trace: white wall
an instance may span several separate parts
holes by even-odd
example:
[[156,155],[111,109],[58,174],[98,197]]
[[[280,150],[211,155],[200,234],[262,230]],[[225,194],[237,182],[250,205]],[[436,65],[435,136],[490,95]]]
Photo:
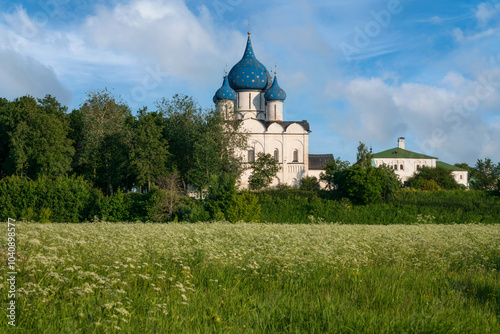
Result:
[[[403,158],[399,159],[387,158],[375,158],[374,161],[376,167],[380,166],[384,164],[393,168],[398,176],[402,182],[404,182],[414,175],[418,168],[423,166],[427,167],[436,168],[436,159],[411,159]],[[404,167],[401,170],[401,164]],[[397,169],[393,166],[397,165]]]
[[[282,183],[295,186],[303,176],[307,175],[308,165],[308,139],[309,133],[299,124],[292,124],[286,129],[279,123],[271,124],[267,130],[261,121],[253,119],[248,119],[243,121],[241,126],[243,131],[247,131],[249,135],[248,142],[249,144],[248,149],[253,149],[256,157],[259,151],[274,157],[275,148],[279,150],[279,163],[282,169],[277,173],[277,178],[272,185],[276,185]],[[240,186],[243,188],[248,188],[248,179],[251,174],[251,170],[246,170],[240,178]],[[248,162],[248,150],[239,153],[245,162]],[[298,162],[293,162],[293,151],[298,150]]]

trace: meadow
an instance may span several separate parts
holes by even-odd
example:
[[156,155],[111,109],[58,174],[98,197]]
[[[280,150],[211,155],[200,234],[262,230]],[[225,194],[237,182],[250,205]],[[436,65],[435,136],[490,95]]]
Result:
[[[17,327],[7,326],[6,308],[2,307],[0,327],[2,332],[15,333],[412,333],[500,333],[500,225],[467,224],[455,225],[417,224],[413,225],[265,224],[237,223],[160,224],[126,223],[44,224],[20,222],[17,229]],[[0,275],[2,305],[7,303],[7,267],[2,265]],[[0,230],[7,232],[7,223],[0,223]],[[0,247],[6,249],[6,238],[1,238]]]

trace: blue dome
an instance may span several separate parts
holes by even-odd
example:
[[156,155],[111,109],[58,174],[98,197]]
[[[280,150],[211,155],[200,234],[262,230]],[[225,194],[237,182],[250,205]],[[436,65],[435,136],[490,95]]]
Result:
[[216,92],[213,98],[214,103],[225,100],[236,101],[236,93],[229,85],[228,81],[227,76],[224,76],[224,80],[222,85]]
[[236,91],[247,90],[264,90],[270,87],[271,81],[271,76],[263,64],[257,60],[254,54],[249,33],[249,35],[245,52],[242,58],[231,70],[228,77],[230,86]]
[[275,74],[274,80],[272,85],[265,93],[265,97],[266,101],[283,101],[286,99],[286,95],[285,91],[281,88],[280,87],[277,80],[277,76]]

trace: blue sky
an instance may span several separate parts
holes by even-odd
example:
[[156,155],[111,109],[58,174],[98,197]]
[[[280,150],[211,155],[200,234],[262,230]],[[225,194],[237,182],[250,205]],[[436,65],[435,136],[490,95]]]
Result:
[[251,22],[252,40],[256,56],[272,72],[276,66],[281,86],[287,93],[284,120],[308,120],[311,126],[310,153],[331,153],[345,160],[354,161],[357,144],[362,140],[376,152],[395,147],[399,136],[406,137],[406,149],[435,156],[448,163],[466,162],[473,165],[478,158],[488,157],[500,162],[500,1],[356,0],[346,1],[278,0],[274,1],[212,0],[205,1],[183,0],[78,1],[60,0],[36,1],[3,1],[0,6],[0,96],[12,99],[28,94],[39,98],[49,93],[71,109],[80,106],[87,91],[106,88],[127,102],[134,111],[144,106],[154,111],[156,100],[179,93],[194,96],[203,107],[212,107],[212,95],[221,86],[225,65],[230,69],[243,55],[249,18]]

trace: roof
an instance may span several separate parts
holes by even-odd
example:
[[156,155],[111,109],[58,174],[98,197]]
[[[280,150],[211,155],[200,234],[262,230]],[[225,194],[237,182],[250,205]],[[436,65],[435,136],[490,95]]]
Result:
[[234,101],[236,101],[236,92],[230,87],[228,83],[227,76],[224,76],[224,80],[222,86],[218,89],[213,98],[214,103],[225,100]]
[[437,160],[436,165],[437,167],[441,167],[452,171],[461,171],[468,172],[468,170],[463,168],[451,165],[444,162],[438,161]]
[[300,124],[306,131],[311,132],[310,130],[310,126],[308,122],[309,121],[303,120],[301,121],[266,121],[266,128],[268,128],[271,124],[276,123],[278,123],[281,124],[286,130],[290,125],[295,124]]
[[414,152],[397,147],[388,150],[373,154],[373,158],[396,158],[417,159],[436,159],[438,158],[434,157]]
[[326,165],[332,160],[334,159],[333,154],[309,154],[309,169],[312,170],[324,170]]
[[265,66],[259,61],[257,59],[254,54],[249,33],[246,48],[242,59],[230,70],[228,77],[230,86],[236,91],[249,90],[258,90],[260,91],[269,88],[271,84],[271,77]]
[[284,90],[280,87],[277,80],[277,76],[275,74],[274,80],[272,85],[265,93],[265,97],[266,101],[284,101],[286,98],[286,94]]

